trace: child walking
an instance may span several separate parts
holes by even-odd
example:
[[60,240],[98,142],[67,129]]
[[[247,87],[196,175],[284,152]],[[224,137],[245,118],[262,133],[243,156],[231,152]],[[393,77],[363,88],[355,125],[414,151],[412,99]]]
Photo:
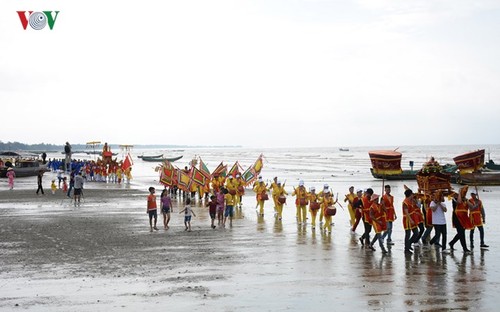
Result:
[[186,197],[186,207],[179,212],[180,215],[183,211],[185,214],[184,221],[185,227],[185,231],[191,232],[191,217],[192,215],[196,217],[196,216],[190,205],[191,200],[190,200],[189,196],[187,199]]
[[171,198],[167,189],[165,187],[161,194],[160,198],[161,204],[162,209],[161,210],[163,215],[163,219],[164,229],[166,230],[170,229],[168,225],[171,217],[171,212],[173,212],[173,206],[172,208]]
[[[155,188],[153,187],[149,187],[149,191],[150,193],[147,198],[147,207],[146,212],[149,216],[150,232],[153,232],[153,230],[159,231],[158,230],[157,226],[156,228],[157,220],[157,205],[156,201]],[[154,220],[154,225],[153,222],[153,218]]]
[[210,201],[206,203],[206,206],[209,207],[209,213],[211,220],[211,228],[215,229],[217,227],[214,225],[217,209],[217,202],[215,194],[210,196]]
[[51,190],[53,195],[54,195],[57,189],[57,185],[55,184],[55,180],[52,180],[51,183]]

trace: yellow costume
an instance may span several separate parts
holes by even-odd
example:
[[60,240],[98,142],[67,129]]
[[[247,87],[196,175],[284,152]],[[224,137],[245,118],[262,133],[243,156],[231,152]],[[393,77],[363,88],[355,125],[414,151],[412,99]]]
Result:
[[352,203],[353,205],[354,200],[357,196],[354,192],[354,188],[352,187],[348,190],[351,191],[347,194],[345,196],[344,202],[348,202],[348,210],[350,217],[350,222],[351,228],[355,223],[355,208],[354,210]]
[[[277,199],[276,209],[277,215],[279,220],[283,219],[282,218],[283,207],[284,203],[282,203],[278,200]],[[277,198],[281,197],[279,196],[284,196],[289,195],[288,194],[284,188],[285,187],[281,186],[281,183],[278,183],[277,194]]]
[[309,209],[311,216],[311,220],[312,228],[315,229],[316,223],[316,218],[317,214],[320,209],[319,202],[318,203],[319,198],[318,194],[315,193],[315,189],[311,187],[311,191],[309,194],[308,192]]
[[259,213],[262,217],[264,214],[264,206],[267,195],[268,197],[267,190],[267,185],[261,180],[263,179],[259,179],[259,181],[254,185],[253,189],[256,194],[256,199],[259,206]]
[[320,202],[323,214],[324,214],[325,220],[324,231],[328,230],[329,233],[331,233],[332,216],[326,213],[326,209],[330,209],[326,207],[328,207],[332,208],[335,203],[333,199],[332,194],[329,192],[324,192]]
[[299,181],[299,187],[294,189],[292,196],[296,196],[295,205],[296,203],[296,211],[297,219],[299,224],[301,223],[306,224],[306,220],[307,212],[306,207],[308,203],[308,193],[304,185],[303,181]]

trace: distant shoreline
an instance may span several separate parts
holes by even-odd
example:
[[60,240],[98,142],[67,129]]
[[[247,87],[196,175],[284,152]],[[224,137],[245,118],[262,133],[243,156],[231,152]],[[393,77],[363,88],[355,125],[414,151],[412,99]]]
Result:
[[[11,151],[21,151],[41,153],[46,152],[57,152],[64,151],[64,145],[57,145],[41,143],[39,144],[26,144],[18,142],[9,142],[5,143],[0,141],[0,152]],[[132,147],[137,148],[156,148],[161,149],[184,148],[242,148],[242,145],[225,145],[221,146],[213,145],[183,145],[141,144],[131,144]],[[73,151],[89,149],[89,145],[80,143],[76,144],[71,144]],[[108,144],[112,150],[119,150],[122,144]],[[104,144],[100,144],[99,148]]]

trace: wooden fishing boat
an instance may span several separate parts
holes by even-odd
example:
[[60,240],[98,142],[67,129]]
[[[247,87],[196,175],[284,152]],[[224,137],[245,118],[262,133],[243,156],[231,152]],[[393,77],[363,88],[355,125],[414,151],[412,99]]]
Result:
[[485,157],[485,149],[479,150],[462,154],[453,158],[454,161],[460,171],[461,174],[468,173],[476,172],[484,167]]
[[500,172],[476,172],[472,173],[468,173],[462,174],[457,176],[457,183],[464,185],[474,185],[491,186],[500,185]]
[[164,161],[174,162],[182,158],[184,156],[182,155],[180,156],[168,158],[164,157],[154,157],[142,156],[142,158],[140,158],[144,161],[151,162],[166,162]]
[[148,156],[144,155],[136,156],[141,159],[146,158],[162,158],[163,156],[163,154],[158,154],[160,155],[156,155]]
[[489,161],[485,163],[485,167],[490,170],[495,171],[500,171],[500,164],[496,164],[493,160],[490,159]]
[[382,179],[390,175],[397,175],[402,173],[401,163],[402,153],[392,150],[377,150],[375,151],[370,151],[369,156],[371,161],[372,167],[371,169],[372,175],[380,175]]
[[0,168],[0,177],[5,179],[8,168],[11,167],[14,171],[17,177],[25,177],[34,176],[38,175],[39,171],[41,170],[45,172],[50,171],[47,166],[47,164],[42,164],[39,160],[35,159],[18,159],[13,163],[6,161],[5,166]]

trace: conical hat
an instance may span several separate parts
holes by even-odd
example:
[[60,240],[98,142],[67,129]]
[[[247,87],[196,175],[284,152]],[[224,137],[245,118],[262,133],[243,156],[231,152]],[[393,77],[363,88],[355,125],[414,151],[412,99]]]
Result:
[[465,197],[467,194],[467,192],[469,187],[470,186],[466,185],[459,189],[460,195],[461,197]]

